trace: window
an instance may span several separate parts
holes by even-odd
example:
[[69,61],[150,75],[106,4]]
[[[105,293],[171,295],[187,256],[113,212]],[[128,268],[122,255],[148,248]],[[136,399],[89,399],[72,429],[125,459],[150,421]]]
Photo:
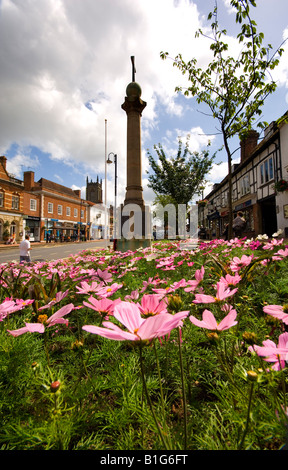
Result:
[[228,204],[228,193],[227,191],[223,191],[221,195],[222,202],[221,203],[222,207],[226,207]]
[[240,195],[243,196],[249,193],[250,193],[250,187],[249,174],[248,174],[241,178],[240,183]]
[[11,237],[15,236],[16,232],[16,223],[13,221],[10,226],[10,236],[13,236]]
[[260,180],[261,184],[267,183],[268,182],[273,179],[274,179],[274,173],[273,158],[271,157],[267,159],[260,165]]
[[69,216],[71,215],[71,211],[70,207],[67,207],[66,210],[66,215]]
[[32,211],[36,211],[37,203],[35,199],[30,199],[30,210]]
[[4,207],[4,192],[2,191],[0,191],[0,207]]
[[48,213],[53,213],[53,203],[49,202],[48,203]]
[[85,218],[84,217],[84,211],[85,210],[81,209],[81,219]]
[[17,195],[12,195],[12,209],[14,209],[18,210],[19,208],[19,196]]
[[63,207],[63,206],[59,204],[57,210],[58,215],[62,215]]
[[78,212],[77,208],[74,208],[74,217],[77,217],[78,216]]

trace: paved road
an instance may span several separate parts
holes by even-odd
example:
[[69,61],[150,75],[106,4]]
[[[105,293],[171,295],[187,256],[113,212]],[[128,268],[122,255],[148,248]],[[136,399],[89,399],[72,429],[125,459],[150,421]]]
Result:
[[[55,244],[54,243],[48,244],[44,243],[40,246],[31,244],[32,249],[31,252],[31,257],[32,261],[42,260],[47,261],[55,260],[68,257],[76,254],[83,250],[90,249],[105,248],[105,240],[98,240],[100,241],[87,242]],[[0,250],[0,263],[13,262],[19,262],[19,246],[15,247],[6,247]],[[110,245],[109,240],[107,245]]]

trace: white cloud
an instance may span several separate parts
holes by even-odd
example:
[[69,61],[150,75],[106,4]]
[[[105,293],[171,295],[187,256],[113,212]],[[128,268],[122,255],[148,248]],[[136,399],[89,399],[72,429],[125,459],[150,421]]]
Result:
[[26,154],[19,149],[17,154],[12,158],[7,160],[7,166],[6,168],[8,173],[20,179],[22,179],[24,170],[25,171],[33,171],[38,167],[39,163],[39,162],[38,158],[32,157]]
[[[61,162],[78,171],[81,165],[85,174],[89,174],[89,170],[104,174],[105,158],[105,119],[107,119],[107,150],[118,154],[119,174],[118,179],[119,197],[125,193],[126,179],[126,116],[121,107],[125,97],[126,87],[131,79],[131,68],[130,55],[136,55],[136,80],[141,84],[143,100],[148,101],[142,117],[142,140],[146,143],[155,130],[163,133],[157,142],[162,141],[168,150],[177,147],[177,132],[186,135],[191,132],[191,150],[202,149],[208,138],[200,135],[202,128],[193,115],[193,121],[181,126],[189,131],[179,131],[179,124],[164,129],[159,116],[159,108],[169,117],[183,118],[184,113],[191,104],[190,100],[178,100],[174,90],[176,85],[187,85],[187,79],[172,64],[172,60],[161,61],[160,51],[168,51],[172,58],[181,52],[186,61],[197,56],[200,65],[210,60],[206,39],[195,39],[195,32],[206,20],[203,2],[186,0],[40,0],[2,0],[0,8],[0,87],[0,151],[3,155],[14,142],[20,147],[25,158],[31,158],[31,145],[50,155],[52,162]],[[287,85],[288,68],[282,67],[281,83]],[[113,170],[108,171],[108,186],[113,188]],[[148,166],[147,156],[143,150],[143,176]],[[10,161],[18,175],[19,166],[15,158],[14,163]],[[210,10],[215,6],[213,2],[204,6]],[[145,189],[148,193],[145,177],[143,177]]]
[[160,49],[168,47],[173,54],[181,51],[181,45],[191,38],[193,32],[198,25],[197,15],[193,15],[194,7],[186,0],[179,1],[176,9],[173,0],[147,0],[143,2],[128,0],[101,0],[96,2],[91,0],[14,0],[3,0],[1,8],[0,29],[1,51],[0,56],[1,78],[1,113],[0,140],[2,148],[7,148],[14,140],[23,145],[32,144],[51,154],[54,159],[82,161],[92,165],[97,160],[102,171],[104,167],[99,155],[103,153],[104,122],[107,118],[109,125],[109,145],[115,150],[125,153],[125,139],[126,117],[121,107],[131,75],[130,55],[136,55],[136,80],[140,81],[143,92],[143,99],[149,103],[143,115],[143,127],[148,130],[156,117],[155,107],[158,100],[165,105],[168,113],[181,115],[181,107],[175,103],[174,89],[179,75],[159,58]]

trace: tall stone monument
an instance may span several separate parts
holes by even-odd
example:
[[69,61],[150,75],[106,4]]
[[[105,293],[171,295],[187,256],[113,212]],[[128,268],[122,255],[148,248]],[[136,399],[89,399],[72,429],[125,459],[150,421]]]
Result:
[[[142,247],[149,246],[151,242],[150,211],[148,207],[144,204],[142,181],[141,129],[141,117],[147,103],[141,99],[142,90],[140,86],[135,80],[135,75],[136,71],[135,66],[134,56],[131,57],[132,67],[132,81],[127,85],[125,100],[121,107],[126,112],[127,118],[127,183],[124,204],[121,208],[121,239],[117,241],[117,249],[121,251],[133,250]],[[129,220],[134,222],[130,225],[131,230],[126,230],[129,225]],[[127,236],[127,231],[133,234],[131,237]]]

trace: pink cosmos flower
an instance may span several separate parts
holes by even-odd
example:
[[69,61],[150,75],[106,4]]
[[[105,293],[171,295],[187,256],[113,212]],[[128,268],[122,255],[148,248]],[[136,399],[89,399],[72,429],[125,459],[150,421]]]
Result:
[[248,256],[243,254],[241,258],[237,257],[234,257],[231,262],[230,267],[231,271],[236,272],[240,270],[242,268],[249,265],[251,262],[253,258],[253,255]]
[[81,269],[79,273],[80,274],[87,274],[91,277],[93,277],[97,276],[97,272],[96,270],[92,268],[93,269]]
[[106,283],[111,282],[112,280],[112,274],[108,272],[108,269],[104,270],[103,271],[98,268],[97,271],[97,275],[100,279]]
[[259,346],[255,345],[248,348],[252,352],[256,352],[260,357],[264,357],[265,361],[274,363],[272,369],[279,371],[285,367],[288,359],[288,334],[287,332],[280,335],[278,342],[278,347],[272,340],[266,340],[262,342],[263,346]]
[[125,298],[126,301],[131,300],[137,300],[139,297],[139,291],[137,290],[133,290],[135,291],[132,291],[130,295],[126,295]]
[[115,306],[122,301],[121,300],[121,299],[112,300],[105,298],[99,300],[94,298],[93,296],[90,296],[88,300],[90,302],[83,302],[83,305],[96,311],[102,314],[106,312],[106,315],[113,315]]
[[218,282],[217,285],[217,289],[216,296],[214,297],[210,295],[200,294],[195,294],[195,299],[192,303],[212,303],[216,302],[221,301],[233,295],[237,292],[237,288],[230,290],[230,288],[226,288],[225,284],[222,282]]
[[69,291],[69,289],[68,289],[64,292],[60,292],[62,291],[57,292],[55,298],[46,305],[39,308],[39,310],[48,309],[50,308],[57,303],[58,303],[62,300],[68,295]]
[[156,268],[164,268],[168,266],[168,267],[172,265],[173,265],[174,261],[173,259],[169,258],[165,258],[161,260],[160,259],[157,265],[156,264]]
[[[68,314],[74,309],[74,305],[71,303],[66,305],[61,308],[50,317],[46,320],[46,326],[49,327],[53,326],[56,324],[68,324],[68,320],[63,318],[64,316]],[[25,323],[25,327],[15,330],[7,330],[12,336],[16,337],[28,332],[34,333],[32,332],[44,333],[45,327],[43,323]]]
[[157,294],[161,295],[163,297],[168,294],[172,292],[174,292],[175,289],[171,286],[167,286],[166,288],[154,288],[151,290]]
[[88,284],[87,281],[83,281],[80,283],[80,287],[76,285],[76,289],[79,291],[76,293],[81,294],[87,294],[91,292],[97,293],[103,286],[103,285],[102,281],[100,284],[97,282],[96,281],[91,283],[91,285]]
[[202,316],[202,321],[198,320],[196,317],[192,316],[189,317],[190,320],[194,325],[215,331],[221,331],[226,330],[230,328],[239,322],[235,321],[237,314],[236,310],[232,309],[219,324],[217,322],[212,312],[206,309],[205,309]]
[[15,330],[7,330],[12,336],[16,337],[28,332],[32,333],[36,332],[40,333],[44,333],[45,329],[44,325],[41,323],[25,323],[25,327]]
[[141,293],[143,293],[149,286],[153,281],[153,279],[154,278],[150,277],[149,276],[148,281],[143,281],[143,286],[140,292]]
[[91,325],[85,325],[81,328],[88,332],[99,335],[106,338],[120,341],[127,340],[139,342],[142,341],[150,341],[159,336],[163,336],[169,332],[174,328],[182,325],[182,319],[187,316],[187,312],[181,312],[175,315],[163,313],[143,319],[140,310],[137,305],[129,302],[122,302],[114,308],[114,316],[126,329],[125,331],[112,322],[103,322],[103,327],[99,327]]
[[175,290],[179,288],[184,287],[187,285],[187,281],[184,279],[182,279],[179,281],[174,282],[171,286]]
[[21,305],[17,305],[14,300],[6,300],[1,304],[0,305],[0,321],[3,321],[9,314],[22,309],[22,307]]
[[195,273],[195,280],[188,280],[186,284],[190,286],[188,288],[187,286],[184,290],[185,292],[189,292],[193,291],[197,288],[199,284],[202,280],[204,276],[205,272],[205,270],[203,266],[202,266],[200,270],[196,270]]
[[234,276],[229,275],[231,274],[226,274],[226,276],[220,278],[220,281],[224,283],[226,287],[234,285],[232,286],[234,286],[238,284],[241,280],[242,279],[240,275],[236,273]]
[[163,299],[161,295],[153,294],[144,294],[141,300],[141,303],[138,303],[137,305],[142,315],[146,317],[153,315],[156,315],[162,313],[168,313],[167,310],[167,299],[165,298]]
[[262,247],[264,251],[265,250],[271,250],[276,246],[281,245],[283,243],[283,239],[279,239],[279,240],[274,239],[268,242]]
[[273,305],[268,305],[264,307],[263,306],[263,311],[268,314],[282,321],[283,321],[283,323],[288,325],[288,319],[287,306]]
[[283,249],[277,250],[279,251],[275,254],[277,255],[284,256],[282,257],[287,257],[288,255],[288,248]]
[[122,284],[114,283],[109,286],[104,286],[97,290],[97,295],[101,297],[108,297],[112,295],[118,290],[122,287]]

